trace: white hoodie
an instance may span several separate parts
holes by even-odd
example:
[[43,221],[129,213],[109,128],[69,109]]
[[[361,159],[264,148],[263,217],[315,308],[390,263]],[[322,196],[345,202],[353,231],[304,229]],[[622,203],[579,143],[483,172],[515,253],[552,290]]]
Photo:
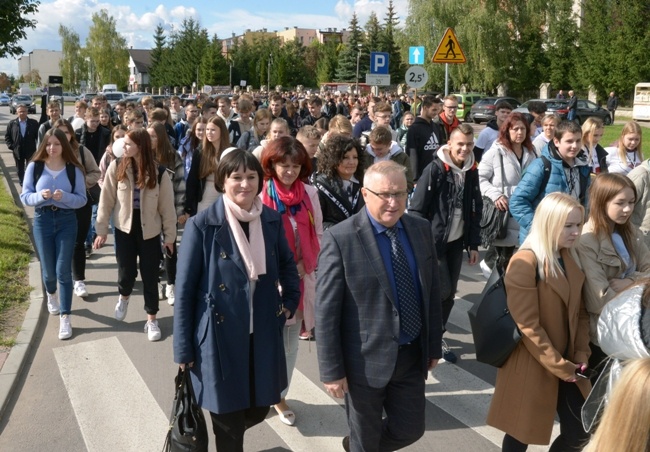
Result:
[[463,210],[463,204],[465,180],[465,173],[473,167],[475,161],[473,152],[469,152],[463,165],[460,169],[452,160],[449,153],[449,145],[444,145],[438,149],[437,156],[441,161],[449,166],[453,174],[456,187],[457,196],[454,205],[453,216],[447,241],[449,243],[459,239],[463,236],[464,227]]

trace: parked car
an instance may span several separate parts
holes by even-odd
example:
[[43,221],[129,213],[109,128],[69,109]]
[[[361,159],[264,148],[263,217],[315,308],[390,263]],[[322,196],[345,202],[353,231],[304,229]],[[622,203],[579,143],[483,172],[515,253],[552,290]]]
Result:
[[94,96],[95,98],[96,94],[94,93],[86,93],[79,95],[77,98],[77,100],[82,100],[88,104],[90,104],[91,101]]
[[476,93],[455,93],[451,95],[457,96],[458,104],[458,108],[456,114],[456,116],[459,120],[467,122],[469,117],[472,105],[484,97],[482,94]]
[[8,95],[4,93],[0,94],[0,106],[9,106],[11,103],[11,97]]
[[10,114],[16,114],[16,109],[18,105],[24,105],[28,107],[28,114],[36,114],[36,105],[33,100],[31,96],[18,94],[14,96],[11,100],[10,107]]
[[487,97],[477,101],[471,108],[469,117],[467,119],[468,121],[472,121],[477,124],[489,121],[496,118],[495,111],[495,106],[498,101],[505,100],[515,109],[522,103],[513,97]]
[[108,104],[112,107],[115,106],[115,105],[118,101],[123,100],[127,97],[125,93],[121,92],[105,92],[104,95],[107,99]]
[[[582,100],[578,99],[578,108],[576,114],[576,121],[581,125],[588,117],[598,117],[607,125],[611,125],[611,117],[608,111],[605,109],[588,100]],[[529,112],[527,106],[532,101],[540,101],[545,103],[547,107],[547,114],[555,113],[562,119],[566,119],[568,115],[568,100],[564,99],[533,99],[526,102],[513,111],[527,113]]]

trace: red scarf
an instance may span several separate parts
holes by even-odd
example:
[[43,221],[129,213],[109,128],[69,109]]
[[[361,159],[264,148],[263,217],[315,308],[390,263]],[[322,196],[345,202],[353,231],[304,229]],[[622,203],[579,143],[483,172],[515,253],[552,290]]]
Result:
[[297,262],[296,243],[293,227],[289,218],[290,213],[296,221],[304,269],[307,274],[312,273],[316,268],[320,247],[315,228],[313,210],[313,206],[307,194],[302,181],[296,180],[289,190],[275,179],[269,179],[266,183],[262,195],[262,200],[265,205],[281,213],[286,237]]
[[445,129],[448,140],[451,134],[451,133],[455,128],[459,127],[460,123],[457,117],[455,115],[450,125],[447,121],[446,123],[446,118],[444,112],[440,113],[439,117]]

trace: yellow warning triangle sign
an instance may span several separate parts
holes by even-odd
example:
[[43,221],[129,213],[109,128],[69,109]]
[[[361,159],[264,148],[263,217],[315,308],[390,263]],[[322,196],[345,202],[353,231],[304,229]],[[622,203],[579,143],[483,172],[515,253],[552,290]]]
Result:
[[458,64],[462,63],[466,63],[466,58],[459,44],[456,36],[452,28],[447,28],[444,35],[437,48],[432,59],[432,63],[454,63]]

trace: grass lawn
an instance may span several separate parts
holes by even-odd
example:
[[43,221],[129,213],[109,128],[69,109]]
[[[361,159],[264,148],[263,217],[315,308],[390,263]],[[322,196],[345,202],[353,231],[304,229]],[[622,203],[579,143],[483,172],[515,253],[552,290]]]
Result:
[[12,197],[6,190],[3,180],[3,176],[0,176],[0,289],[0,340],[0,347],[12,346],[19,328],[22,323],[23,314],[27,307],[27,303],[31,289],[28,283],[28,266],[32,249],[28,227],[20,208],[16,206]]
[[[623,124],[613,124],[615,125],[605,126],[604,133],[600,143],[603,147],[611,146],[614,142],[618,140],[621,132],[624,126]],[[650,158],[650,128],[641,127],[642,133],[642,148],[644,159]]]

